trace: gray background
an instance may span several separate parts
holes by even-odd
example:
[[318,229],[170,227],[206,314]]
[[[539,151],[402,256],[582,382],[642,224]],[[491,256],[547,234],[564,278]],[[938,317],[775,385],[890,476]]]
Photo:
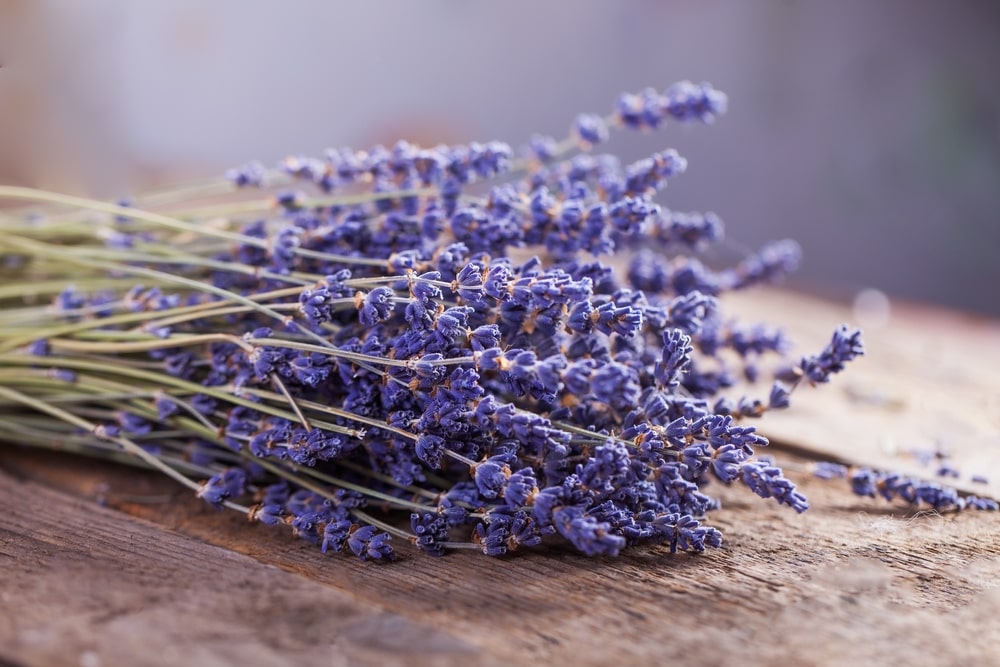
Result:
[[712,127],[669,127],[653,135],[618,135],[610,149],[631,160],[672,145],[690,159],[690,168],[660,199],[672,209],[714,210],[726,220],[731,250],[792,236],[805,246],[805,263],[791,284],[846,299],[867,286],[899,296],[1000,315],[1000,3],[987,0],[943,3],[920,0],[817,2],[444,2],[269,2],[178,0],[167,2],[0,0],[0,180],[113,197],[156,183],[209,175],[251,159],[272,162],[290,153],[318,154],[328,146],[363,146],[404,136],[423,143],[498,138],[518,145],[536,130],[562,136],[575,112],[607,112],[619,92],[686,79],[710,81],[730,96],[730,113]]

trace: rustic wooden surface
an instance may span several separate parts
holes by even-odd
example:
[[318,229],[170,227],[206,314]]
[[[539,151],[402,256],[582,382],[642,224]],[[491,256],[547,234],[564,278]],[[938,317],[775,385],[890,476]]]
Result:
[[[733,488],[715,489],[725,506],[708,521],[726,534],[723,550],[695,555],[648,548],[613,559],[592,559],[553,549],[496,560],[463,551],[437,560],[400,546],[400,562],[385,567],[324,555],[281,530],[249,524],[239,516],[217,512],[154,474],[7,448],[0,453],[0,665],[157,665],[549,664],[558,660],[586,664],[776,664],[995,664],[1000,644],[1000,514],[976,512],[941,516],[853,496],[842,482],[824,482],[790,471],[813,504],[802,516]],[[829,457],[934,475],[905,452],[912,448],[944,448],[964,474],[958,485],[981,494],[1000,496],[1000,324],[928,309],[897,308],[888,324],[866,330],[869,355],[828,387],[797,391],[788,414],[766,416],[760,428],[775,440],[774,455],[784,464]],[[853,318],[843,307],[788,294],[769,293],[729,304],[731,312],[752,310],[761,321],[785,324],[803,351],[818,351],[835,325]],[[970,483],[972,472],[991,476],[992,486]]]

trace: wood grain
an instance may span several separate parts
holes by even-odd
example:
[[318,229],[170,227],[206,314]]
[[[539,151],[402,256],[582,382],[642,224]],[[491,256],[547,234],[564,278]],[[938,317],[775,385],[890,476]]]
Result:
[[[0,505],[6,509],[0,523],[0,658],[23,665],[78,664],[86,651],[103,665],[132,665],[132,653],[147,656],[148,664],[389,664],[418,658],[432,664],[549,664],[559,660],[582,664],[766,664],[841,665],[898,663],[990,665],[1000,650],[1000,513],[978,513],[939,516],[853,496],[845,486],[790,472],[813,504],[803,516],[760,500],[737,488],[716,488],[725,508],[708,520],[726,533],[723,550],[702,554],[669,554],[664,548],[643,549],[616,559],[591,559],[552,548],[499,560],[465,552],[434,559],[400,546],[401,562],[384,567],[325,555],[281,530],[249,524],[239,516],[217,512],[158,476],[97,463],[7,450],[0,452]],[[883,440],[932,446],[945,437],[959,468],[998,477],[996,402],[1000,381],[984,360],[999,340],[997,324],[901,308],[887,327],[868,333],[869,354],[846,379],[814,391],[797,391],[788,415],[766,417],[761,428],[779,442],[773,453],[793,466],[806,460],[790,450],[934,474]],[[785,322],[805,350],[820,349],[834,326],[851,315],[844,308],[776,292],[728,306],[753,310],[761,320]],[[128,515],[97,506],[92,497],[99,494]]]
[[0,473],[0,507],[5,508],[0,534],[0,659],[16,664],[35,665],[298,665],[408,665],[405,649],[415,648],[425,664],[465,664],[478,649],[463,639],[354,596],[283,571],[234,552],[205,543],[96,504]]

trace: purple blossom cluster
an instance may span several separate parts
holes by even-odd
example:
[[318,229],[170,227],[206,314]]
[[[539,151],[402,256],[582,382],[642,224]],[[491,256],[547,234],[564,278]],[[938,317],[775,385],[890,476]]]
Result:
[[[574,120],[567,143],[536,136],[521,157],[499,142],[422,148],[402,141],[390,148],[329,150],[322,159],[296,155],[270,171],[254,163],[228,173],[237,187],[265,187],[273,175],[309,190],[277,192],[271,213],[242,222],[189,266],[158,264],[154,255],[145,264],[188,279],[173,292],[135,287],[113,308],[69,290],[55,304],[67,321],[127,312],[143,319],[118,318],[102,329],[131,331],[136,322],[160,342],[118,354],[163,376],[157,399],[130,403],[107,428],[168,443],[182,440],[186,459],[213,471],[197,494],[215,506],[251,498],[250,519],[285,527],[328,552],[349,552],[364,560],[392,560],[392,535],[432,555],[471,546],[493,557],[560,539],[588,556],[611,555],[639,544],[695,551],[721,546],[721,532],[702,522],[720,503],[707,493],[711,484],[739,485],[800,512],[809,504],[779,468],[755,456],[766,440],[745,420],[785,406],[800,382],[823,383],[863,351],[859,332],[842,326],[825,349],[772,378],[761,399],[735,394],[737,384],[765,381],[762,359],[782,357],[790,345],[780,331],[760,324],[743,325],[720,314],[719,294],[779,279],[799,263],[799,247],[789,240],[768,245],[731,268],[710,268],[697,253],[723,238],[723,224],[715,213],[669,212],[652,198],[688,166],[672,148],[623,167],[614,156],[590,153],[617,128],[651,130],[674,123],[711,122],[725,111],[726,97],[707,84],[682,83],[622,96],[610,115],[585,114]],[[381,507],[402,510],[403,521],[370,513]],[[75,367],[51,353],[45,363]]]
[[[880,497],[887,501],[901,500],[915,506],[925,506],[940,512],[957,511],[968,509],[996,511],[1000,510],[1000,505],[994,500],[971,494],[961,495],[957,488],[920,479],[894,472],[879,471],[868,467],[855,467],[829,462],[818,462],[812,465],[813,476],[823,479],[844,479],[848,481],[854,494],[872,498]],[[944,477],[958,477],[950,466],[944,466],[938,470],[938,475]],[[981,477],[974,476],[972,482],[984,483]]]

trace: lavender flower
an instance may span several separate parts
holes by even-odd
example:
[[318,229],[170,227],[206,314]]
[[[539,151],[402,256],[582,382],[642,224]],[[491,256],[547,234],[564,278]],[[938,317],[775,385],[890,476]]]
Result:
[[558,532],[572,543],[578,550],[589,556],[605,555],[610,556],[616,556],[625,545],[626,541],[624,537],[615,533],[609,524],[600,522],[593,517],[588,515],[578,507],[569,506],[557,508],[553,514],[553,522]]
[[229,468],[224,471],[213,476],[202,484],[196,495],[216,507],[221,509],[224,501],[229,498],[239,497],[244,494],[247,481],[246,472],[240,468]]
[[670,513],[658,517],[652,522],[657,538],[668,544],[671,552],[675,552],[679,549],[700,552],[709,547],[717,548],[721,547],[722,533],[713,527],[702,526],[700,522],[689,515],[683,515],[676,513]]
[[257,162],[252,162],[241,167],[233,168],[226,172],[226,177],[238,187],[260,187],[263,183],[266,173],[263,165]]
[[864,347],[861,341],[861,330],[852,330],[846,325],[841,325],[834,333],[830,342],[818,355],[803,357],[799,366],[801,373],[813,383],[823,383],[828,382],[830,376],[843,370],[847,362],[864,354]]
[[848,477],[852,490],[856,495],[872,497],[880,496],[888,501],[899,499],[914,505],[927,505],[938,511],[958,511],[966,508],[997,511],[1000,507],[994,500],[980,498],[973,495],[962,497],[955,488],[916,479],[894,472],[881,472],[865,467],[850,470]]
[[779,503],[788,505],[800,513],[808,509],[809,505],[804,496],[797,492],[794,484],[784,477],[780,469],[774,466],[761,462],[747,462],[742,465],[742,480],[753,492],[764,498],[775,498]]
[[415,536],[414,543],[419,549],[435,556],[443,556],[445,552],[444,542],[447,542],[449,534],[447,521],[444,517],[428,513],[424,514],[412,513],[410,520],[411,530]]
[[374,526],[364,526],[351,532],[347,539],[347,544],[351,551],[362,561],[372,560],[383,561],[391,561],[395,559],[395,554],[391,546],[391,536],[385,532],[379,533]]
[[595,114],[581,114],[576,119],[574,126],[574,132],[585,148],[606,142],[609,136],[609,132],[605,122],[601,117]]

